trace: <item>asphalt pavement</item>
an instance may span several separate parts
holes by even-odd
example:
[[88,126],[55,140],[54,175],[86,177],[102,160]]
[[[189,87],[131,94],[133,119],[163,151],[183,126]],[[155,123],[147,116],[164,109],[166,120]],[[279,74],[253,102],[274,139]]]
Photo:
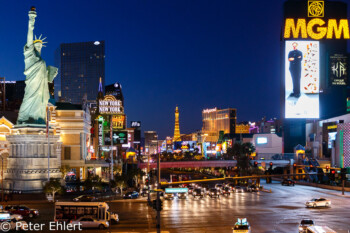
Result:
[[[227,197],[221,197],[218,199],[211,199],[207,197],[200,199],[194,199],[191,197],[186,200],[164,200],[161,215],[161,221],[162,231],[167,231],[173,233],[190,233],[203,232],[213,233],[224,232],[232,232],[232,228],[237,218],[243,217],[248,219],[253,233],[260,233],[285,232],[287,233],[298,232],[298,225],[303,218],[313,219],[317,225],[327,226],[340,233],[347,233],[350,229],[350,194],[348,193],[343,197],[339,191],[328,190],[312,187],[298,185],[294,186],[282,186],[277,182],[270,184],[263,184],[265,189],[273,191],[270,193],[266,192],[252,193],[234,193]],[[147,205],[146,198],[142,198],[135,200],[120,200],[109,203],[111,211],[119,214],[120,223],[111,226],[111,230],[85,230],[82,232],[155,232],[155,219],[156,213],[152,208]],[[29,207],[39,209],[40,213],[39,217],[32,221],[43,223],[53,220],[53,204],[41,203],[39,204],[28,204]],[[332,204],[330,208],[305,208],[305,202],[313,198],[322,197],[332,200]]]

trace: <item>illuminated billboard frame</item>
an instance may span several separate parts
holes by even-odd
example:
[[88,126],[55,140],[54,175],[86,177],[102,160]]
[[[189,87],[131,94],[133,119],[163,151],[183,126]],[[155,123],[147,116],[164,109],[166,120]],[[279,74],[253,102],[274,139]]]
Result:
[[320,43],[317,41],[307,41],[292,40],[288,41],[285,41],[285,112],[285,118],[319,118],[319,101],[320,79]]

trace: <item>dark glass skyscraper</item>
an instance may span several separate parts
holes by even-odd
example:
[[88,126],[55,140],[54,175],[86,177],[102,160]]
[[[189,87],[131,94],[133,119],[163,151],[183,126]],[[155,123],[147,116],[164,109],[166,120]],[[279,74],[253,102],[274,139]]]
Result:
[[85,94],[87,95],[87,101],[96,101],[98,92],[99,80],[101,77],[104,90],[105,76],[105,45],[104,41],[95,41],[93,42],[65,43],[60,45],[56,52],[55,59],[56,65],[59,69],[59,73],[55,81],[55,97],[56,101],[61,100],[75,104],[80,104]]

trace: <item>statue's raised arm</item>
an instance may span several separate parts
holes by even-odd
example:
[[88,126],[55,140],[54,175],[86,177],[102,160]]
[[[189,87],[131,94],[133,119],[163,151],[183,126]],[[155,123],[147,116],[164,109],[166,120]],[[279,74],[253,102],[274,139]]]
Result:
[[33,33],[35,21],[36,16],[37,16],[35,7],[31,7],[31,9],[28,14],[29,18],[28,25],[27,44],[28,47],[33,44]]
[[26,77],[25,82],[26,84],[24,97],[19,111],[19,115],[17,121],[18,125],[28,124],[45,125],[46,117],[46,109],[50,95],[48,86],[48,82],[52,82],[57,74],[57,68],[53,67],[47,67],[45,62],[41,56],[41,51],[44,45],[44,38],[41,38],[41,34],[38,38],[33,34],[34,26],[37,15],[35,7],[32,6],[28,14],[29,18],[28,27],[27,43],[24,47],[24,60],[25,66],[24,73]]

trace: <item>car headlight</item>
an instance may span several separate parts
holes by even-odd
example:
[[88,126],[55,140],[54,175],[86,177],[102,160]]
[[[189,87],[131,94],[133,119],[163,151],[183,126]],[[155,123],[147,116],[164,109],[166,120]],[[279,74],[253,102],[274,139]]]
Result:
[[299,230],[303,230],[303,228],[301,227],[299,227]]

